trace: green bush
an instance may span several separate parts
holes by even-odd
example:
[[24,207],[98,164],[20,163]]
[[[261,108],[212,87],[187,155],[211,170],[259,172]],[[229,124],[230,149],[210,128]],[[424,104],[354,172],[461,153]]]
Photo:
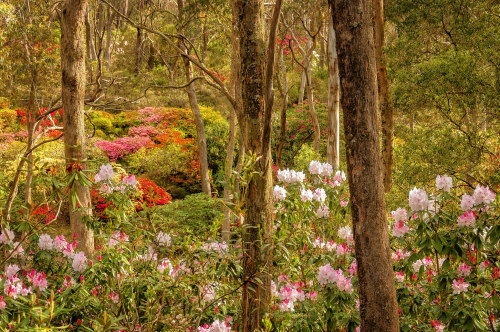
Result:
[[204,238],[210,230],[216,228],[218,229],[223,218],[220,200],[209,196],[203,193],[198,193],[186,196],[183,200],[176,201],[159,209],[157,213],[159,217],[167,221],[171,228],[170,232],[179,234],[181,236],[186,236],[190,235],[196,238]]

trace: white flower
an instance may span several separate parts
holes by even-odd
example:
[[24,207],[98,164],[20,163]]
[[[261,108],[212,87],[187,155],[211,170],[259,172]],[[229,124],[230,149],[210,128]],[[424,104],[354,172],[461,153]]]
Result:
[[318,188],[314,191],[313,195],[313,199],[320,202],[324,202],[326,199],[326,194],[324,189],[322,188]]
[[393,217],[396,223],[400,221],[405,221],[407,217],[407,211],[403,208],[398,208],[397,210],[392,212]]
[[496,195],[488,188],[490,187],[483,187],[479,185],[477,185],[477,186],[473,193],[472,197],[474,198],[475,204],[476,205],[483,204],[487,205],[493,203],[495,200]]
[[474,206],[475,205],[475,201],[473,197],[467,194],[465,194],[462,196],[461,203],[461,208],[463,211],[467,211],[471,210]]
[[52,250],[54,247],[54,242],[50,236],[51,235],[46,234],[42,234],[39,238],[38,245],[41,250]]
[[273,190],[273,197],[275,201],[281,201],[286,199],[286,197],[287,193],[285,188],[281,187],[278,185],[276,185]]
[[59,252],[63,252],[66,248],[68,244],[63,235],[58,235],[60,236],[56,236],[53,242],[54,244],[54,248]]
[[328,206],[324,205],[321,205],[316,211],[318,218],[325,218],[329,217],[329,213],[330,213]]
[[12,244],[15,237],[13,232],[11,230],[7,229],[6,229],[0,233],[0,244]]
[[332,175],[333,171],[333,166],[328,163],[324,163],[323,162],[322,167],[320,174],[321,176],[325,176],[330,177]]
[[105,164],[101,165],[99,173],[96,175],[95,180],[97,182],[104,181],[108,181],[113,179],[114,173],[112,166],[110,164],[104,165]]
[[84,252],[79,252],[75,254],[73,258],[72,266],[75,271],[80,273],[84,272],[87,266],[87,259],[85,256]]
[[416,212],[425,210],[429,207],[429,202],[427,194],[424,190],[421,189],[417,189],[416,187],[410,191],[409,196],[409,204],[411,209]]
[[442,190],[448,193],[453,186],[452,182],[452,178],[446,175],[440,176],[441,175],[437,175],[436,180],[436,187],[438,190]]
[[343,226],[345,227],[341,227],[338,231],[338,236],[339,238],[347,240],[348,238],[352,236],[352,231],[350,227],[348,226]]
[[302,189],[300,197],[303,202],[312,201],[313,197],[313,194],[311,190],[306,190]]
[[167,233],[163,233],[161,230],[157,235],[157,241],[160,246],[169,246],[171,242],[171,238],[169,234]]
[[103,183],[99,189],[99,192],[102,193],[111,194],[113,192],[113,188],[106,183]]
[[422,260],[418,260],[412,264],[412,266],[415,271],[415,272],[419,272],[420,269],[423,264],[424,266],[424,262]]
[[9,279],[17,274],[17,273],[20,269],[18,265],[17,264],[11,265],[9,264],[7,267],[6,271],[6,275],[7,279]]
[[308,169],[311,174],[315,174],[319,175],[322,171],[322,163],[318,161],[312,160],[314,161],[311,161]]

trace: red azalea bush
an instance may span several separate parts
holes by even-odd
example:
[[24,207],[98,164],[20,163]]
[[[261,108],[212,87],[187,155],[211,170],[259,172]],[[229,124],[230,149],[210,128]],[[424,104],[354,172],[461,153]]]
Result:
[[136,208],[138,210],[143,210],[143,203],[148,207],[159,205],[164,205],[170,203],[172,198],[171,195],[148,178],[143,177],[138,179],[138,187],[143,193],[142,198],[137,199]]

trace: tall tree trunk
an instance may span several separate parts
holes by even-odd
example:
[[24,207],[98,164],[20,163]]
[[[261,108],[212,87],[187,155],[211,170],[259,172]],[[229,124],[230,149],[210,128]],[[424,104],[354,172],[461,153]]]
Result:
[[323,33],[318,36],[320,43],[320,48],[319,61],[318,65],[321,70],[323,70],[325,66],[325,52],[326,54],[325,46],[325,42],[323,37]]
[[222,229],[222,240],[228,242],[230,237],[230,215],[231,211],[229,207],[228,207],[232,200],[231,197],[233,193],[231,189],[230,184],[234,160],[234,153],[236,142],[236,131],[237,115],[238,113],[241,123],[242,119],[241,81],[240,68],[240,54],[238,26],[238,8],[235,0],[232,0],[231,4],[232,8],[232,37],[231,74],[231,86],[235,102],[235,107],[230,110],[230,117],[229,121],[230,125],[229,134],[229,138],[225,163],[225,183],[223,195],[226,206],[224,209],[224,219]]
[[92,26],[90,20],[90,15],[88,10],[85,17],[86,35],[86,36],[87,57],[89,57],[91,61],[96,61],[97,57],[93,38],[93,31]]
[[135,62],[135,67],[134,71],[137,75],[140,71],[142,66],[143,54],[143,30],[139,28],[137,28],[136,43],[135,51],[136,55]]
[[338,64],[338,58],[336,49],[336,45],[335,31],[333,27],[333,22],[330,15],[328,27],[328,104],[327,133],[327,162],[331,164],[336,169],[338,169],[340,165],[339,149],[340,143],[339,113],[340,109],[340,82]]
[[299,67],[302,71],[300,85],[299,84],[299,89],[298,104],[301,105],[302,105],[304,100],[304,96],[306,84],[306,70],[302,69],[304,68]]
[[115,15],[115,13],[111,11],[112,10],[108,7],[107,17],[106,28],[106,41],[104,53],[105,63],[105,65],[108,69],[111,65],[111,56],[112,34],[112,25]]
[[244,284],[242,292],[242,328],[244,332],[256,330],[262,328],[262,320],[271,300],[270,284],[270,274],[271,256],[270,245],[272,241],[272,183],[270,141],[270,109],[265,109],[264,95],[268,96],[264,88],[264,70],[265,56],[263,4],[263,0],[237,0],[237,4],[240,21],[240,45],[243,109],[247,134],[246,147],[250,155],[257,157],[254,167],[254,173],[248,184],[247,194],[245,198],[246,209],[243,240],[243,274]]
[[306,88],[308,99],[308,106],[311,119],[313,123],[314,132],[313,143],[313,149],[317,152],[319,152],[319,148],[321,136],[321,130],[317,113],[315,109],[314,101],[314,97],[312,83],[311,67],[311,63],[309,61],[307,65],[308,65],[306,73]]
[[[211,196],[211,187],[209,173],[207,154],[206,138],[203,121],[197,99],[194,83],[191,83],[186,89],[196,128],[200,168],[200,175],[202,187],[202,191],[206,194]],[[191,62],[187,58],[183,58],[183,62],[185,70],[186,78],[188,82],[193,79],[192,66]],[[183,16],[183,6],[184,8],[183,0],[177,0],[180,20],[182,20]],[[182,44],[179,45],[187,55],[189,50]]]
[[[85,80],[85,17],[87,6],[87,0],[64,0],[61,19],[61,58],[62,80],[62,95],[65,153],[67,164],[70,170],[78,165],[84,169],[86,156],[85,147],[84,114]],[[72,232],[76,233],[80,248],[90,257],[94,251],[94,242],[93,231],[86,226],[83,219],[91,214],[91,208],[90,191],[88,187],[81,185],[76,181],[71,190],[75,190],[80,202],[78,207],[73,206],[70,212],[70,223]]]
[[289,100],[288,91],[288,86],[286,66],[283,57],[283,50],[281,47],[278,52],[278,60],[282,75],[283,84],[282,93],[283,102],[280,119],[280,138],[279,143],[276,154],[277,163],[281,170],[283,168],[282,157],[282,153],[284,146],[286,142],[286,113],[288,106],[288,98]]
[[356,254],[358,265],[361,324],[361,331],[399,331],[399,326],[394,279],[387,225],[377,119],[377,77],[371,4],[372,0],[328,0],[333,9],[333,18],[339,62],[339,69],[342,93],[341,97],[346,141],[347,166],[352,206],[352,213]]
[[378,88],[379,110],[381,119],[382,129],[382,149],[383,171],[384,188],[386,192],[390,192],[392,185],[393,153],[394,127],[393,110],[389,93],[389,86],[386,65],[386,58],[383,51],[384,43],[384,13],[383,0],[373,0],[374,38],[375,42]]

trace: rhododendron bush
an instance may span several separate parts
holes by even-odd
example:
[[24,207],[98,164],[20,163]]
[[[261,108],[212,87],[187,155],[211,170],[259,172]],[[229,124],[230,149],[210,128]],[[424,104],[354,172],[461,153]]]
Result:
[[[108,163],[98,169],[92,183],[93,192],[107,204],[103,210],[101,201],[94,202],[94,212],[102,211],[107,215],[105,224],[100,214],[92,217],[102,222],[88,222],[95,230],[97,251],[94,257],[86,257],[70,234],[62,235],[48,222],[36,232],[20,233],[16,223],[3,223],[0,238],[2,267],[0,310],[1,327],[21,330],[29,327],[91,330],[100,329],[155,331],[237,331],[241,315],[242,257],[240,237],[244,225],[232,224],[233,237],[229,243],[219,242],[219,231],[193,235],[178,233],[155,207],[168,197],[148,179],[119,173]],[[500,221],[496,193],[481,185],[470,189],[456,188],[451,177],[437,176],[435,188],[414,188],[407,194],[408,204],[390,212],[388,226],[402,331],[493,331],[497,328],[500,304],[500,246]],[[275,202],[271,308],[263,319],[268,331],[358,331],[360,323],[357,262],[350,219],[349,193],[345,174],[320,161],[312,161],[306,170],[277,169],[272,196]],[[141,209],[137,209],[137,198],[144,200]]]

